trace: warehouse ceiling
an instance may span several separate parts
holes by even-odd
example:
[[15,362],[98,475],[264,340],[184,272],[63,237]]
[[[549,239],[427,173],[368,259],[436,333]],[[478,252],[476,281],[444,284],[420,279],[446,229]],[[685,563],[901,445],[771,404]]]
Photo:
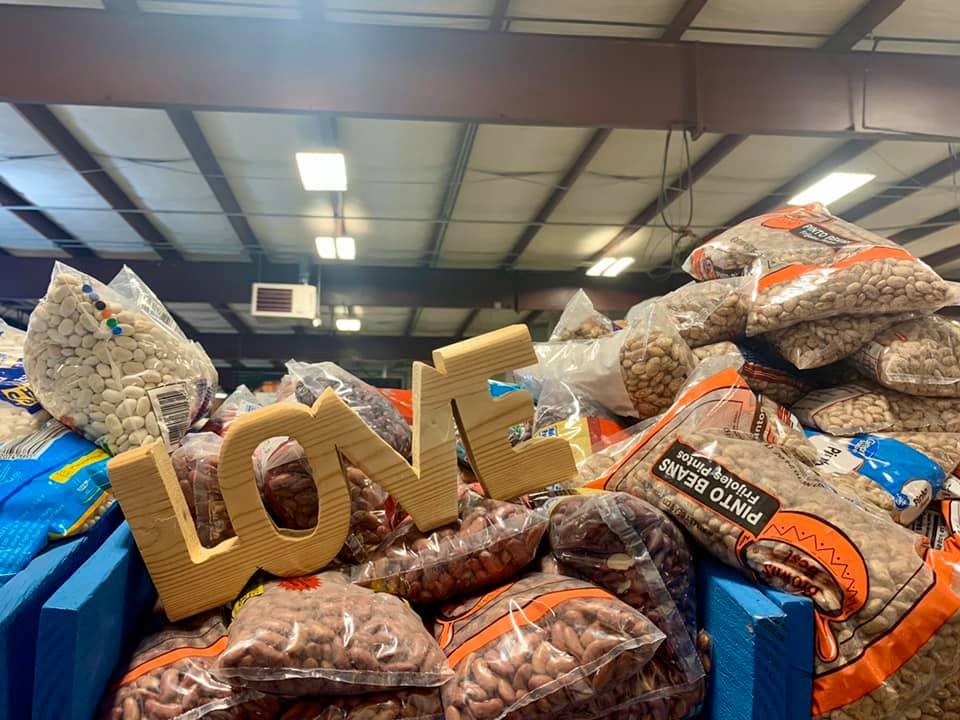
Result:
[[[553,127],[489,122],[489,114],[455,121],[368,117],[349,112],[277,112],[251,101],[257,112],[166,105],[159,98],[148,107],[117,107],[101,99],[84,104],[27,101],[3,87],[16,85],[23,69],[0,65],[0,114],[0,290],[0,312],[21,321],[41,292],[52,258],[65,259],[106,280],[120,261],[131,261],[181,321],[222,362],[259,366],[283,353],[393,361],[425,356],[431,346],[519,321],[545,328],[577,284],[586,284],[609,311],[684,282],[677,265],[696,242],[748,215],[769,211],[830,172],[871,173],[875,179],[830,205],[833,211],[901,242],[947,276],[960,274],[960,199],[953,145],[943,138],[859,132],[828,135],[753,134],[613,127]],[[631,38],[646,46],[653,40],[822,49],[831,53],[957,55],[960,4],[931,0],[813,0],[803,3],[732,0],[222,0],[62,0],[46,2],[0,2],[0,34],[6,18],[48,27],[56,18],[116,17],[147,39],[151,28],[178,14],[183,23],[240,23],[236,17],[276,18],[276,28],[298,21],[328,27],[386,26],[399,37],[414,25],[456,39],[470,32]],[[324,308],[321,328],[256,320],[249,313],[247,280],[319,283]],[[294,153],[335,148],[346,158],[348,189],[341,193],[304,191]],[[313,247],[315,236],[353,236],[357,260],[320,262]],[[619,279],[585,278],[584,270],[604,256],[632,256],[636,262]],[[331,337],[332,320],[346,314],[363,319],[359,335]],[[178,78],[177,83],[193,89],[193,78]],[[262,73],[271,73],[269,58],[262,58]]]

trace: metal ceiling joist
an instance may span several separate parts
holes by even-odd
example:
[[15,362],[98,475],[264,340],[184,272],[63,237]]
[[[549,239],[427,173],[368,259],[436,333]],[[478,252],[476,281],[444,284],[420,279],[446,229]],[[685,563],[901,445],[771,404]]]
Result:
[[[73,257],[92,257],[96,254],[85,244],[40,210],[30,210],[19,209],[9,211],[27,225]],[[0,181],[0,206],[21,208],[33,204],[12,188]],[[9,254],[0,247],[0,254],[5,255]]]
[[197,339],[211,357],[228,361],[246,359],[260,359],[293,358],[303,361],[328,361],[341,362],[354,359],[377,360],[420,360],[431,362],[432,350],[460,341],[461,337],[416,337],[330,334],[290,334],[248,335],[214,334],[200,334]]
[[608,128],[599,128],[593,132],[589,139],[557,185],[501,262],[501,269],[508,270],[512,269],[521,255],[534,239],[542,226],[548,219],[607,139],[612,131]]
[[211,303],[214,308],[233,329],[238,333],[242,335],[248,335],[252,332],[249,326],[231,309],[227,303],[218,301]]
[[686,0],[674,16],[661,35],[660,40],[664,42],[679,42],[696,17],[706,4],[708,0]]
[[493,12],[490,19],[489,28],[489,32],[499,32],[504,29],[505,18],[509,7],[510,0],[496,0]]
[[[454,308],[501,307],[520,311],[561,309],[576,289],[584,287],[600,310],[628,308],[643,298],[673,290],[685,281],[681,275],[650,277],[638,274],[626,274],[617,278],[591,278],[578,271],[550,272],[345,266],[319,268],[320,305],[349,305],[407,307],[417,306]],[[211,298],[223,303],[249,303],[252,282],[299,283],[299,265],[264,263],[259,267],[253,263],[209,262],[153,262],[132,260],[125,262],[166,302],[210,302]],[[11,257],[4,259],[0,298],[33,299],[43,296],[54,264],[52,259]],[[122,268],[123,261],[79,258],[70,262],[72,267],[98,278],[111,277]]]
[[876,195],[866,199],[843,212],[844,219],[854,222],[934,184],[960,170],[960,166],[954,157],[949,157],[899,182],[895,186],[886,188]]
[[462,128],[458,145],[458,150],[446,182],[438,218],[441,222],[435,224],[431,238],[422,261],[422,265],[428,267],[435,267],[439,258],[449,223],[458,198],[475,140],[478,128],[477,123],[465,123]]
[[655,219],[662,209],[666,209],[686,192],[691,186],[705,175],[746,140],[746,136],[728,135],[722,137],[714,146],[691,165],[689,173],[683,172],[671,182],[669,187],[665,190],[662,202],[659,197],[647,205],[620,230],[606,245],[589,258],[593,263],[600,258],[614,253],[621,244],[642,228]]
[[749,218],[766,213],[786,205],[789,198],[845,163],[857,157],[875,145],[879,141],[864,139],[857,139],[848,141],[831,152],[825,157],[744,210],[724,223],[722,227],[707,235],[708,238],[720,233],[722,229],[732,227]]
[[0,66],[17,70],[0,74],[0,101],[212,109],[323,112],[445,120],[598,127],[653,128],[685,127],[731,134],[774,133],[779,134],[882,133],[881,127],[944,137],[960,137],[960,57],[884,53],[825,53],[809,49],[488,32],[155,13],[133,15],[92,10],[0,5]]
[[874,28],[882,22],[901,6],[904,4],[905,0],[867,0],[861,8],[847,23],[821,46],[824,50],[840,52],[850,50],[863,38],[872,32]]
[[476,319],[479,314],[480,310],[479,308],[475,308],[470,311],[458,327],[455,336],[461,338],[465,337],[470,327]]
[[[960,208],[952,208],[945,212],[921,222],[915,226],[903,230],[891,236],[890,239],[900,244],[906,244],[943,230],[952,225],[960,223]],[[960,257],[960,246],[955,245],[934,252],[922,258],[926,262],[934,267],[948,263]]]
[[168,116],[225,214],[237,237],[248,253],[253,257],[263,253],[263,247],[243,213],[242,209],[228,182],[223,170],[208,143],[192,111],[179,109],[167,109]]
[[182,258],[179,253],[100,164],[69,131],[47,106],[33,104],[18,104],[14,106],[18,112],[81,176],[114,210],[138,212],[120,212],[120,217],[164,260]]

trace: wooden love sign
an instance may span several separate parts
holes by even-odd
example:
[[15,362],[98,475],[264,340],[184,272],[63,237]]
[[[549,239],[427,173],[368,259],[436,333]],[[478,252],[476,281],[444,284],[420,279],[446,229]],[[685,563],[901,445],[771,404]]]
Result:
[[[568,442],[559,438],[538,438],[511,448],[506,432],[512,424],[532,421],[533,405],[528,393],[516,391],[494,400],[488,392],[487,377],[537,362],[527,326],[515,325],[433,351],[434,368],[420,362],[413,365],[413,462],[412,466],[366,425],[330,388],[311,406],[282,402],[239,417],[226,431],[219,457],[219,482],[226,508],[236,535],[209,549],[201,546],[181,488],[162,442],[121,453],[107,464],[112,485],[169,618],[173,621],[232,601],[259,568],[278,576],[298,576],[321,569],[337,555],[347,537],[351,513],[348,489],[339,458],[341,453],[396,498],[421,530],[427,531],[458,519],[455,423],[477,476],[491,498],[509,499],[573,477],[577,471]],[[277,528],[264,506],[253,474],[251,456],[261,441],[278,436],[294,437],[306,452],[317,488],[320,510],[316,529],[298,531]]]

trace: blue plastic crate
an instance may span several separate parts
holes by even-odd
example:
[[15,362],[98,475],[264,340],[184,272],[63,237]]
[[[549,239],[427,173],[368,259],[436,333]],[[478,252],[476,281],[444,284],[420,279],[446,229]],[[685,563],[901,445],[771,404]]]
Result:
[[112,534],[45,603],[40,613],[33,691],[33,720],[90,720],[124,652],[137,638],[137,628],[140,620],[156,599],[155,591],[128,527],[125,521]]
[[[49,547],[0,589],[0,717],[4,720],[25,720],[30,718],[39,620],[43,604],[80,565],[89,558],[119,524],[121,517],[119,506],[109,510],[90,531],[79,537],[57,543]],[[59,651],[55,659],[60,663],[58,672],[63,672],[64,656]]]

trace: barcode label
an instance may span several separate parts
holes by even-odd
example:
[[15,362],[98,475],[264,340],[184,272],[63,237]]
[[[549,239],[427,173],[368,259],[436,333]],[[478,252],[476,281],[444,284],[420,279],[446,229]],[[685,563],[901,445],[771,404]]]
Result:
[[160,387],[147,391],[163,437],[164,442],[168,450],[172,450],[174,446],[178,444],[189,428],[190,424],[189,397],[187,392],[186,383],[181,382]]
[[15,441],[0,445],[0,460],[33,460],[42,456],[56,440],[70,432],[67,427],[56,421],[50,421],[37,431]]

